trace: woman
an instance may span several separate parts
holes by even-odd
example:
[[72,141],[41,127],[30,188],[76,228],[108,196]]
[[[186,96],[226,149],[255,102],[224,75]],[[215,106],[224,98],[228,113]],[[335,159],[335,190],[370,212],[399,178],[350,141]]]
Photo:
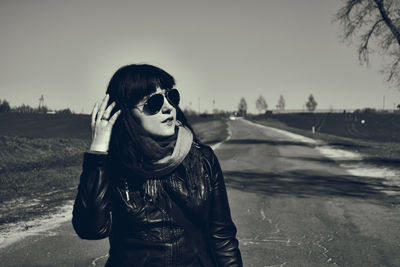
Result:
[[231,217],[224,181],[219,163],[212,149],[198,141],[179,106],[179,92],[173,88],[175,84],[174,78],[166,72],[154,66],[148,65],[129,65],[119,69],[113,76],[108,86],[107,94],[99,108],[95,106],[92,113],[92,141],[90,149],[84,156],[83,167],[73,212],[73,226],[78,235],[85,239],[98,239],[109,237],[110,245],[109,258],[106,266],[243,266],[236,236],[236,229]]

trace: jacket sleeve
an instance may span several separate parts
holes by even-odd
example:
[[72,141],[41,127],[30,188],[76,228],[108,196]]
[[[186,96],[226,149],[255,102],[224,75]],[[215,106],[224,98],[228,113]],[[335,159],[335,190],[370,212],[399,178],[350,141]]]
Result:
[[111,194],[109,189],[110,183],[105,170],[107,155],[101,154],[85,153],[84,156],[82,171],[80,178],[80,182],[73,209],[73,214],[72,223],[75,230],[79,237],[92,240],[104,238],[108,236],[111,229]]
[[236,238],[237,231],[232,219],[224,180],[220,165],[217,158],[212,150],[210,148],[211,158],[210,162],[212,170],[213,177],[211,177],[212,185],[212,195],[210,229],[211,241],[216,257],[219,266],[243,266],[238,241]]

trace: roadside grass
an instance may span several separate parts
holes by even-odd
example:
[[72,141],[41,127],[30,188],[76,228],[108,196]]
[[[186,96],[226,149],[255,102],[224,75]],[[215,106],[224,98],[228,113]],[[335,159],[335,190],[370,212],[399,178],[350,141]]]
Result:
[[82,160],[82,155],[84,151],[89,145],[88,140],[76,139],[44,138],[32,138],[12,136],[0,136],[0,143],[0,224],[23,220],[30,217],[34,214],[38,214],[42,215],[52,210],[65,201],[72,199],[79,181],[79,173]]
[[[400,133],[395,130],[390,131],[387,129],[393,125],[388,125],[384,130],[387,135],[385,140],[385,135],[383,135],[379,138],[368,139],[368,136],[364,135],[363,138],[357,138],[354,136],[348,137],[346,132],[346,127],[339,127],[335,128],[336,134],[332,134],[319,132],[312,133],[311,126],[306,128],[310,130],[301,129],[294,127],[288,126],[288,124],[278,118],[269,116],[261,115],[263,116],[250,116],[245,119],[264,125],[288,131],[315,139],[318,139],[323,141],[329,145],[339,148],[357,152],[363,154],[366,162],[377,163],[387,166],[396,167],[398,168],[400,161],[400,142],[397,141]],[[299,115],[296,119],[294,115],[291,119],[296,121],[296,124],[304,126],[304,122]],[[338,131],[342,131],[344,136],[336,135]]]
[[[208,145],[212,145],[220,142],[226,140],[227,136],[228,138],[228,133],[227,128],[226,119],[222,118],[213,118],[215,119],[210,119],[202,121],[198,121],[192,124],[193,129],[198,138],[205,144]],[[190,120],[189,118],[189,122],[191,122]]]
[[91,137],[90,120],[90,115],[60,114],[31,114],[9,113],[0,113],[0,136],[15,136],[33,138],[51,139],[56,138],[72,138],[87,139]]
[[[78,115],[77,118],[70,114],[70,120],[64,116],[60,116],[58,120],[53,117],[45,117],[29,114],[17,114],[21,116],[11,116],[12,120],[1,114],[0,119],[0,160],[0,231],[2,224],[11,223],[49,214],[56,211],[59,206],[75,197],[81,169],[83,154],[90,146],[90,127],[81,128],[82,122],[89,122],[89,116]],[[206,144],[218,143],[227,137],[227,126],[224,119],[214,118],[202,118],[190,117],[189,119],[196,134],[201,141]],[[44,125],[50,125],[51,131],[55,137],[50,136]],[[22,124],[28,121],[31,127]],[[45,119],[49,118],[50,122]]]
[[[51,214],[57,211],[60,206],[67,201],[73,199],[76,194],[76,188],[79,181],[80,170],[79,166],[72,166],[70,167],[64,167],[48,169],[35,170],[23,172],[15,172],[7,174],[8,178],[14,179],[10,183],[9,179],[5,184],[2,183],[2,193],[0,208],[1,215],[0,218],[0,231],[2,224],[28,220],[40,216]],[[9,187],[7,194],[3,194],[7,190],[7,184]],[[21,182],[17,186],[15,181]]]

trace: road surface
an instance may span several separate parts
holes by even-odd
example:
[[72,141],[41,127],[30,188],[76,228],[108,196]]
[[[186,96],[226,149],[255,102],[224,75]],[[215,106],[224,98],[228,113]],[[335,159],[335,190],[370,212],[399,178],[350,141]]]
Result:
[[[302,142],[269,128],[259,126],[244,120],[229,121],[229,128],[232,134],[230,139],[219,146],[216,152],[221,164],[227,185],[232,214],[238,229],[238,237],[245,266],[400,266],[400,207],[399,195],[385,195],[385,185],[378,179],[352,176],[334,162],[320,154],[312,145]],[[107,258],[108,244],[107,240],[95,241],[80,240],[74,233],[70,223],[66,223],[53,230],[29,237],[2,250],[0,260],[3,266],[103,266]]]

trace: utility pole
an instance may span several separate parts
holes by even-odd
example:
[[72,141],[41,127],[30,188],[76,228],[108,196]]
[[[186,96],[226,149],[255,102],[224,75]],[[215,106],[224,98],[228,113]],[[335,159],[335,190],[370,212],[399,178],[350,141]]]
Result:
[[41,110],[44,105],[44,98],[43,93],[39,99],[39,108],[37,109]]
[[385,108],[385,94],[383,97],[383,111]]
[[215,100],[213,100],[212,104],[213,102],[213,108],[212,112],[214,113],[215,109]]
[[198,113],[200,116],[200,97],[198,97]]

